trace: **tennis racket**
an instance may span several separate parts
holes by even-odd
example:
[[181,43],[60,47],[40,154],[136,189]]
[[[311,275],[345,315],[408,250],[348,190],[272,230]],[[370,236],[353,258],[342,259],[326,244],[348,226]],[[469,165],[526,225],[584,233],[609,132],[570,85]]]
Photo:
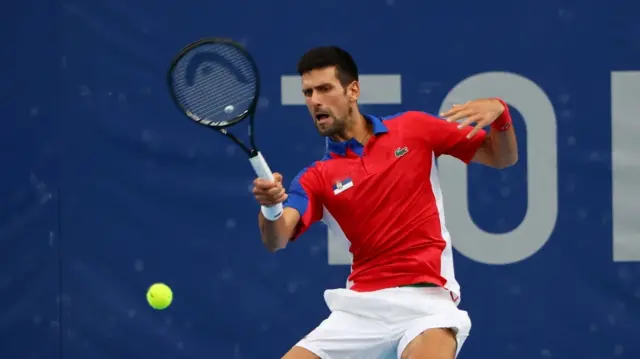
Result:
[[[259,72],[254,60],[245,48],[233,40],[224,38],[206,38],[194,42],[184,47],[172,61],[168,73],[168,83],[173,101],[188,118],[203,126],[213,129],[229,138],[245,151],[254,170],[260,178],[274,180],[274,176],[255,143],[254,132],[254,116],[259,98],[260,86]],[[249,118],[249,133],[250,147],[227,130],[229,127]],[[282,203],[274,206],[263,207],[263,214],[270,219],[277,219],[282,213]]]

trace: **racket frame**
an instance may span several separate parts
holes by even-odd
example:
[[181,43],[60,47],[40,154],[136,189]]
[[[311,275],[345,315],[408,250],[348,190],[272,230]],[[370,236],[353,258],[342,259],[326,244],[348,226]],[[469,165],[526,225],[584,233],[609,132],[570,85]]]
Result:
[[[274,181],[274,176],[266,161],[258,149],[255,142],[254,125],[254,118],[260,94],[260,74],[254,59],[246,49],[236,41],[228,38],[212,37],[208,37],[193,42],[185,46],[172,60],[167,73],[167,81],[172,99],[177,108],[193,121],[208,128],[213,129],[229,138],[242,148],[248,154],[250,163],[258,177]],[[201,119],[197,116],[193,114],[182,105],[175,94],[173,83],[173,72],[178,62],[193,49],[208,44],[218,44],[232,46],[242,53],[250,63],[255,74],[256,86],[254,98],[246,110],[231,120],[221,125],[205,119]],[[251,148],[247,147],[241,140],[227,130],[227,128],[249,118],[248,134]],[[281,217],[283,213],[283,207],[282,202],[272,206],[261,206],[261,211],[266,219],[274,221]]]

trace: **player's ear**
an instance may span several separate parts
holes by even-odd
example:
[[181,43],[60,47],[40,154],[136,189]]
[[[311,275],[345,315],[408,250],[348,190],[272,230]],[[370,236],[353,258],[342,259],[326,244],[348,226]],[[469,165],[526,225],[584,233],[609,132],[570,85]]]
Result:
[[348,85],[347,90],[347,94],[351,102],[357,102],[359,98],[360,94],[360,90],[359,83],[358,81],[353,81]]

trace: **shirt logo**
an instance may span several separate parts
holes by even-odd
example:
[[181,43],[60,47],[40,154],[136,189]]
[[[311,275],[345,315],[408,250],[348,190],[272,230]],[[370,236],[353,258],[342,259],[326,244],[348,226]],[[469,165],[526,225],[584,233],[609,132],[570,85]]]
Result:
[[353,182],[350,177],[341,181],[336,181],[336,182],[333,187],[334,196],[335,195],[337,195],[347,190],[352,187],[353,187]]
[[396,158],[397,158],[404,156],[407,152],[408,154],[409,150],[407,146],[403,147],[398,147],[394,152]]

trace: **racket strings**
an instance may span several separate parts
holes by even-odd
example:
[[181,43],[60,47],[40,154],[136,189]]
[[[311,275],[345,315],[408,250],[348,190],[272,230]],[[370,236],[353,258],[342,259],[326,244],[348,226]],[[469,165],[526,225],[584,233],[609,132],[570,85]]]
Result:
[[174,92],[184,108],[199,118],[222,123],[230,121],[247,111],[255,99],[257,88],[257,80],[252,63],[243,53],[236,48],[225,44],[209,44],[198,47],[187,54],[176,64],[173,73],[173,80]]

